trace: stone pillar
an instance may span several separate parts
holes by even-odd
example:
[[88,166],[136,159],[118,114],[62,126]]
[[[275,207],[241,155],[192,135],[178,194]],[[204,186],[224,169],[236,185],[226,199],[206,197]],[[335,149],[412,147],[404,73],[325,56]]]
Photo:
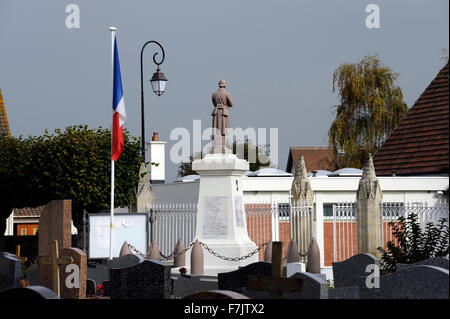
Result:
[[370,155],[363,169],[363,174],[359,182],[357,193],[357,209],[358,231],[358,254],[367,253],[380,257],[377,248],[382,246],[382,225],[381,212],[382,194],[379,182],[376,177],[372,156]]
[[314,196],[313,192],[311,188],[309,179],[307,175],[307,171],[306,166],[303,155],[302,154],[299,158],[296,166],[294,179],[292,183],[291,190],[292,201],[304,201],[308,203],[308,205],[313,205],[314,201]]
[[150,178],[146,168],[145,163],[141,163],[139,174],[139,182],[136,190],[135,197],[130,204],[130,212],[139,212],[141,213],[146,212],[146,207],[154,204],[155,200],[155,196],[152,190],[152,187],[150,182]]
[[[308,218],[303,219],[302,222],[307,224],[297,230],[302,231],[307,233],[305,234],[301,234],[298,238],[305,238],[305,242],[301,244],[304,248],[308,245],[312,237],[317,237],[316,224],[314,217],[314,194],[312,189],[310,183],[309,179],[307,175],[307,170],[303,154],[298,159],[294,177],[291,188],[291,201],[292,205],[299,204],[308,206],[312,207],[311,214]],[[296,243],[299,245],[302,243]]]

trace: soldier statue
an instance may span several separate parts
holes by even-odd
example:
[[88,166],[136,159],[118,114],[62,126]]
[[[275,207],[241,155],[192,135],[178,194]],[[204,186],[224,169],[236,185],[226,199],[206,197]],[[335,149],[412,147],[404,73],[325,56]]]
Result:
[[233,102],[231,96],[225,89],[227,84],[225,80],[221,79],[218,84],[219,84],[219,89],[212,94],[212,101],[215,108],[212,113],[212,121],[214,148],[213,153],[225,153],[225,139],[227,128],[229,128],[230,123],[229,118],[229,108],[233,106]]

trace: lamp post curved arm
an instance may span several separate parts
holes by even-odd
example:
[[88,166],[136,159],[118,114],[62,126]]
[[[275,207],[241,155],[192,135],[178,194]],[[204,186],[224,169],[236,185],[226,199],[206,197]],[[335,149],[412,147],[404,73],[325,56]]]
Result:
[[144,99],[143,76],[143,54],[144,50],[147,45],[152,43],[158,45],[162,53],[162,57],[159,63],[156,59],[157,54],[158,56],[158,52],[156,52],[153,56],[153,62],[158,66],[158,70],[159,70],[159,66],[163,63],[165,57],[165,53],[163,48],[159,42],[151,40],[153,41],[149,41],[144,44],[141,50],[140,61],[140,69],[141,91],[141,125],[142,133],[141,131],[142,139],[142,159],[145,163],[145,135],[144,112]]

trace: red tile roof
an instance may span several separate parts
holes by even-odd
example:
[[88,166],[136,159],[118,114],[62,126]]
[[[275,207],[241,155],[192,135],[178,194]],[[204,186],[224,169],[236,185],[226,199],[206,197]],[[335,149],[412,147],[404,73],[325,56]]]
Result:
[[449,64],[447,63],[441,70],[415,103],[382,146],[376,153],[373,158],[376,174],[380,176],[385,175],[392,175],[393,170],[398,175],[448,174],[449,168]]
[[304,157],[307,171],[310,172],[314,170],[325,170],[332,171],[336,170],[336,163],[335,158],[333,154],[333,149],[328,147],[291,147],[289,153],[286,171],[293,174],[295,168],[297,164],[298,159],[302,154]]
[[15,208],[14,211],[14,217],[40,217],[40,215],[46,205],[42,205],[44,206],[35,207],[31,208],[32,207],[28,207],[19,209]]

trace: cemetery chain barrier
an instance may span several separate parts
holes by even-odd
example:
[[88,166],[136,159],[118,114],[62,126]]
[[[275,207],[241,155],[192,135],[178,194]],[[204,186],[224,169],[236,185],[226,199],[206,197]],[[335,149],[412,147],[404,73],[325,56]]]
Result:
[[[209,247],[203,242],[198,242],[203,248],[214,256],[220,259],[233,262],[240,261],[244,260],[251,257],[257,253],[258,253],[270,243],[269,241],[262,244],[253,251],[246,255],[238,257],[230,257],[224,256],[216,252]],[[166,256],[160,250],[159,253],[162,261],[167,261],[171,260],[178,255],[185,254],[188,250],[192,248],[195,242],[191,242],[189,245],[180,252],[173,251],[170,255]],[[146,260],[151,259],[149,254],[145,254],[140,251],[132,245],[128,243],[129,248],[142,258]],[[307,253],[298,253],[299,257],[306,258],[310,251],[312,247],[309,247]],[[283,260],[287,260],[287,256],[283,256]]]

